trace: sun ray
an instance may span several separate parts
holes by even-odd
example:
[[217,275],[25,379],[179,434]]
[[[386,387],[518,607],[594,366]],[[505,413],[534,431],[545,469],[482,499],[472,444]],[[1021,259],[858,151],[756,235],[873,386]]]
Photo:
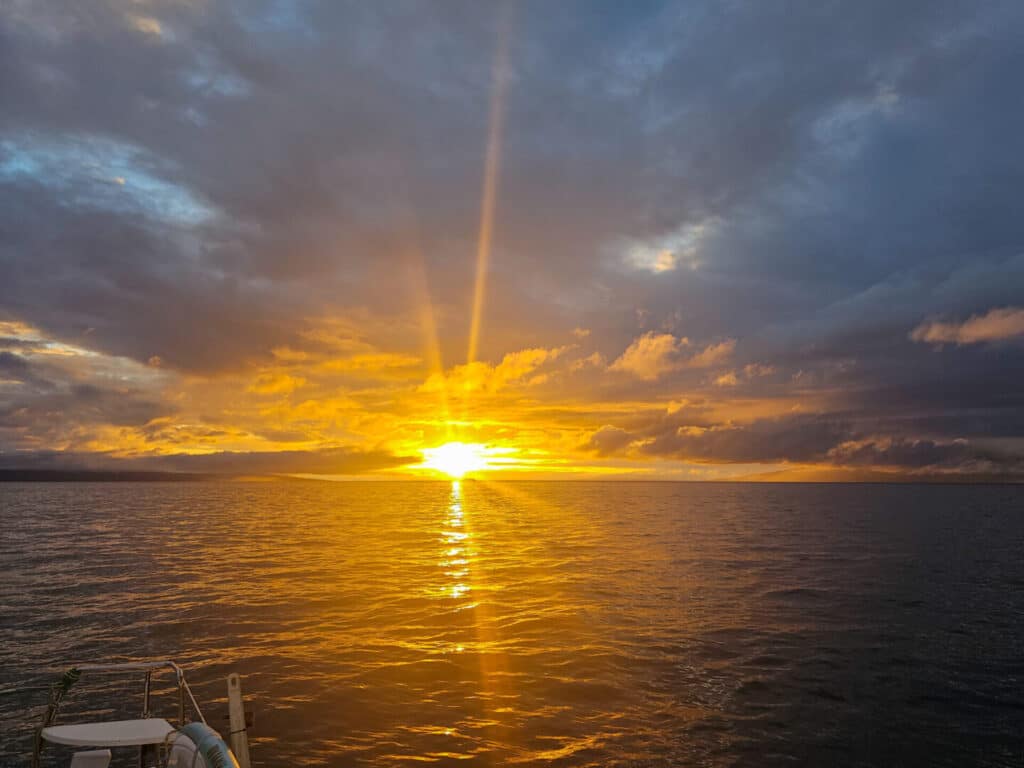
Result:
[[508,33],[509,21],[506,13],[499,22],[498,40],[492,72],[492,89],[489,116],[489,124],[476,259],[476,275],[473,300],[473,306],[467,357],[467,362],[472,363],[477,356],[491,249],[500,170],[507,73]]
[[[428,368],[427,379],[435,375],[444,382],[444,362],[437,320],[428,277],[428,266],[421,244],[421,223],[415,207],[410,202],[412,195],[409,188],[409,170],[400,165],[391,169],[395,188],[394,193],[395,211],[401,222],[400,230],[408,234],[408,244],[402,249],[408,265],[408,274],[421,329],[424,355]],[[449,388],[443,385],[436,391],[448,439],[452,436]]]
[[[444,368],[434,308],[430,293],[422,254],[417,249],[414,254],[413,277],[416,291],[420,297],[419,304],[420,321],[423,332],[423,341],[431,375],[438,375],[441,381],[445,381]],[[451,438],[451,417],[449,401],[448,387],[445,382],[438,391],[442,414],[447,436]]]

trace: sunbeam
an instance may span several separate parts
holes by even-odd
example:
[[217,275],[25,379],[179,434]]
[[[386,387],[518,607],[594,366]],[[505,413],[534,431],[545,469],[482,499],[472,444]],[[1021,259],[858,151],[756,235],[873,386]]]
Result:
[[[444,377],[444,367],[434,307],[429,288],[422,253],[417,249],[413,255],[412,276],[415,292],[418,296],[419,317],[423,335],[423,343],[431,375],[438,375],[442,381]],[[447,385],[438,388],[440,405],[447,436],[451,437],[451,417]]]
[[476,274],[472,314],[467,357],[467,362],[473,362],[477,356],[491,250],[500,172],[507,73],[508,42],[510,22],[509,15],[505,12],[499,21],[498,38],[492,73],[492,89],[489,116],[489,128],[485,162],[476,263]]

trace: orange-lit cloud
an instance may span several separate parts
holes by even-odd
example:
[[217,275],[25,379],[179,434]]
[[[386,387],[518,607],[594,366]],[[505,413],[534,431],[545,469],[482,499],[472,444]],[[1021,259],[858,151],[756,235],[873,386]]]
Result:
[[531,375],[547,362],[555,360],[569,348],[562,347],[552,349],[534,348],[506,354],[496,366],[477,361],[456,366],[450,372],[433,374],[421,385],[420,392],[448,391],[455,395],[478,392],[494,393],[511,383],[518,382],[527,384],[542,383],[542,379],[532,378]]
[[684,368],[707,368],[726,361],[732,354],[735,347],[735,340],[729,339],[722,342],[710,345],[690,356],[686,354],[691,342],[685,337],[677,338],[670,334],[650,332],[634,340],[621,356],[612,363],[608,370],[629,373],[643,380],[652,381],[672,371],[677,371]]
[[684,349],[689,346],[689,340],[685,338],[677,338],[670,334],[650,332],[634,340],[626,350],[610,365],[609,370],[629,373],[643,380],[654,380],[666,373],[682,367],[682,354]]
[[914,329],[911,334],[912,340],[930,343],[952,343],[960,345],[1002,340],[1024,336],[1024,309],[1015,307],[995,308],[982,315],[973,315],[962,323],[952,322],[931,321],[923,323]]

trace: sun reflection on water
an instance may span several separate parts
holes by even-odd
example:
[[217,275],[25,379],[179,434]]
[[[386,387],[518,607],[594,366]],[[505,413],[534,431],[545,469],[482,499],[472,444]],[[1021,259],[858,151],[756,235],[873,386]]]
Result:
[[[465,488],[460,480],[454,478],[439,535],[441,556],[439,563],[444,579],[433,595],[446,602],[446,609],[463,615],[468,622],[463,625],[469,634],[457,633],[451,637],[445,653],[456,654],[468,661],[467,672],[474,669],[475,684],[479,692],[477,700],[484,707],[482,721],[486,723],[487,739],[493,742],[508,743],[513,739],[511,724],[516,710],[503,704],[516,699],[508,685],[508,664],[507,651],[495,625],[495,598],[503,587],[487,577],[490,571],[484,564],[483,542],[487,537],[481,534],[480,525],[487,522],[475,518],[464,496]],[[460,759],[469,758],[470,754],[459,754]]]
[[455,599],[463,597],[472,591],[468,580],[469,574],[471,533],[466,530],[462,504],[462,490],[460,481],[454,479],[452,483],[451,494],[440,537],[443,546],[447,548],[443,550],[444,558],[439,562],[447,579],[440,589],[440,596]]

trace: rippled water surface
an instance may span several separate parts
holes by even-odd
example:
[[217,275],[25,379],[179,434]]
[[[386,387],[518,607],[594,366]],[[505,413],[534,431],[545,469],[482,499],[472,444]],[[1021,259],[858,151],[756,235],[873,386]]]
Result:
[[[628,483],[439,483],[9,484],[0,486],[0,689],[0,764],[25,765],[44,692],[21,690],[74,661],[172,658],[184,664],[211,723],[224,729],[224,675],[237,670],[256,718],[252,751],[256,765],[628,765],[632,766],[821,765],[1024,766],[1024,490],[1014,487],[806,486]],[[92,688],[83,680],[81,693],[95,710],[117,705],[122,716],[135,715],[138,680]]]

